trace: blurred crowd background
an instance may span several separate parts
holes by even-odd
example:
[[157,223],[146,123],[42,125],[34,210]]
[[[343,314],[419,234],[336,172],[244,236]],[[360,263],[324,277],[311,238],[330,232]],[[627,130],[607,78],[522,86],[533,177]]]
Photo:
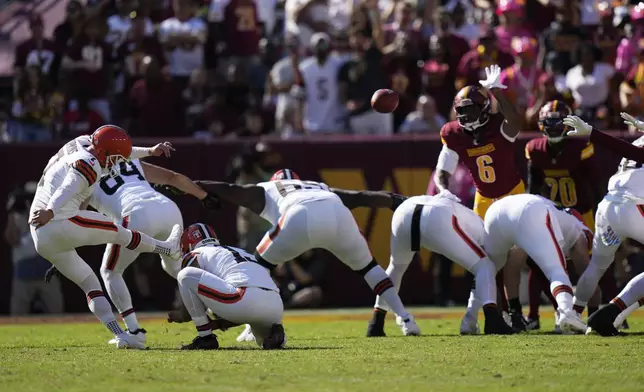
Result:
[[[508,94],[525,115],[525,128],[535,130],[539,106],[554,98],[566,100],[583,119],[603,128],[620,128],[619,113],[623,109],[641,117],[644,113],[642,81],[644,74],[644,7],[633,2],[578,0],[69,0],[61,21],[36,11],[39,0],[14,0],[34,4],[33,11],[21,16],[31,36],[23,42],[13,42],[13,87],[0,106],[3,142],[38,141],[72,138],[108,121],[124,126],[135,136],[217,138],[230,138],[276,134],[286,138],[318,133],[378,134],[436,132],[452,117],[451,104],[457,89],[482,79],[485,65],[500,63]],[[375,89],[389,87],[399,94],[402,102],[392,116],[373,113],[368,102]]]
[[[328,134],[387,135],[415,133],[438,134],[443,124],[453,118],[452,101],[458,89],[484,79],[484,67],[497,63],[504,69],[502,82],[508,86],[506,93],[525,117],[524,130],[537,130],[538,108],[551,99],[565,100],[583,119],[602,129],[623,129],[618,112],[626,111],[644,120],[644,6],[632,1],[562,0],[48,0],[0,0],[0,74],[0,134],[0,143],[28,143],[70,139],[108,123],[120,124],[136,137],[220,140],[247,138],[254,140],[230,161],[226,180],[244,184],[265,180],[279,163],[279,157],[254,138],[267,135],[285,139]],[[9,196],[4,239],[12,251],[12,280],[11,313],[20,314],[33,310],[58,312],[63,309],[60,281],[45,286],[41,278],[50,264],[36,254],[26,225],[28,206],[36,184],[19,185]],[[307,307],[323,305],[329,269],[325,252],[313,251],[275,270],[287,307]],[[154,284],[146,270],[157,261],[151,259],[134,263],[129,279],[138,309],[155,309]],[[267,228],[265,221],[242,209],[237,212],[237,245],[252,251]],[[453,305],[451,261],[434,257],[434,304]],[[391,88],[400,95],[400,105],[393,114],[374,113],[369,104],[372,93],[379,88]],[[467,170],[459,166],[449,188],[467,204],[473,203],[474,186]],[[644,266],[644,258],[633,248],[634,256],[614,271],[620,283]],[[18,41],[13,32],[21,29],[26,33]],[[430,183],[427,192],[433,194],[435,185]]]

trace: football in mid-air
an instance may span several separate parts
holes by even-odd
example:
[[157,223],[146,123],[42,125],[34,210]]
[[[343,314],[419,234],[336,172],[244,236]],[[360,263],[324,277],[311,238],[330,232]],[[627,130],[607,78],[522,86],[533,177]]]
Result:
[[399,103],[399,97],[397,93],[391,90],[387,89],[378,89],[373,95],[371,99],[371,105],[373,109],[380,113],[390,113],[394,111],[397,107]]

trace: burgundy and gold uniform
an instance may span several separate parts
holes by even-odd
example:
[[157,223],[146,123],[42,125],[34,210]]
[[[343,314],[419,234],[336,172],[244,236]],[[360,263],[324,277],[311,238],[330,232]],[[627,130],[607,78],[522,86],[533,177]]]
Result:
[[257,55],[259,52],[259,42],[261,38],[260,23],[256,1],[254,0],[216,0],[211,2],[209,13],[209,21],[222,24],[223,39],[225,42],[225,54],[229,56],[238,56],[243,57]]
[[[561,148],[553,148],[549,145],[547,136],[530,141],[526,146],[525,152],[532,169],[531,174],[535,171],[542,175],[537,178],[530,178],[537,183],[530,188],[547,197],[562,207],[573,208],[582,214],[583,220],[588,228],[594,229],[594,215],[593,210],[596,202],[593,197],[592,182],[597,180],[598,173],[593,144],[584,139],[577,139],[571,138],[563,141]],[[546,187],[545,193],[543,188]]]
[[494,201],[508,195],[524,193],[525,187],[516,166],[516,146],[513,140],[505,135],[502,130],[504,119],[502,113],[490,114],[486,124],[481,126],[480,139],[477,143],[475,138],[461,127],[457,121],[452,121],[444,125],[441,131],[441,140],[445,146],[458,154],[460,161],[469,169],[477,188],[475,199],[474,211],[483,219],[487,210]]

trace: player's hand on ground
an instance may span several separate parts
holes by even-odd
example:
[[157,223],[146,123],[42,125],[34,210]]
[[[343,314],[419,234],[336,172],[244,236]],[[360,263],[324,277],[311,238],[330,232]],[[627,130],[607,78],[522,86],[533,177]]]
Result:
[[443,198],[454,201],[458,203],[461,203],[461,199],[459,198],[450,191],[446,189],[442,189],[436,196],[436,197]]
[[209,210],[216,210],[220,209],[221,205],[219,198],[213,195],[209,194],[202,201],[202,203],[203,207]]
[[500,89],[506,89],[507,87],[500,82],[501,74],[501,68],[496,64],[485,68],[486,78],[485,80],[480,80],[479,82],[481,86],[487,89],[499,88]]
[[637,120],[636,118],[629,114],[625,112],[621,112],[620,115],[626,125],[636,128],[639,132],[644,132],[644,121]]
[[37,228],[41,227],[48,223],[54,216],[54,214],[51,210],[45,209],[41,209],[35,211],[31,217],[29,223]]
[[46,283],[50,283],[50,282],[54,276],[59,276],[59,278],[61,274],[60,273],[55,266],[52,265],[46,272],[45,275],[44,279]]
[[173,148],[171,143],[166,141],[167,142],[160,143],[151,148],[150,153],[151,156],[160,156],[164,155],[166,157],[170,157],[172,152],[176,150]]
[[188,322],[192,320],[190,315],[184,305],[182,303],[181,308],[170,311],[167,316],[167,321],[170,323],[181,323]]
[[569,115],[563,120],[563,124],[574,129],[567,132],[567,135],[572,136],[585,136],[590,134],[592,130],[592,126],[587,123],[577,116]]

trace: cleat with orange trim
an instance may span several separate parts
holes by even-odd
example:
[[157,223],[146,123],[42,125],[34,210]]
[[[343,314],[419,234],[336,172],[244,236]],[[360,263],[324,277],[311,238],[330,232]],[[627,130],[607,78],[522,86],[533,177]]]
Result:
[[214,350],[219,348],[219,344],[217,338],[215,334],[204,336],[198,336],[189,344],[182,346],[180,350]]

